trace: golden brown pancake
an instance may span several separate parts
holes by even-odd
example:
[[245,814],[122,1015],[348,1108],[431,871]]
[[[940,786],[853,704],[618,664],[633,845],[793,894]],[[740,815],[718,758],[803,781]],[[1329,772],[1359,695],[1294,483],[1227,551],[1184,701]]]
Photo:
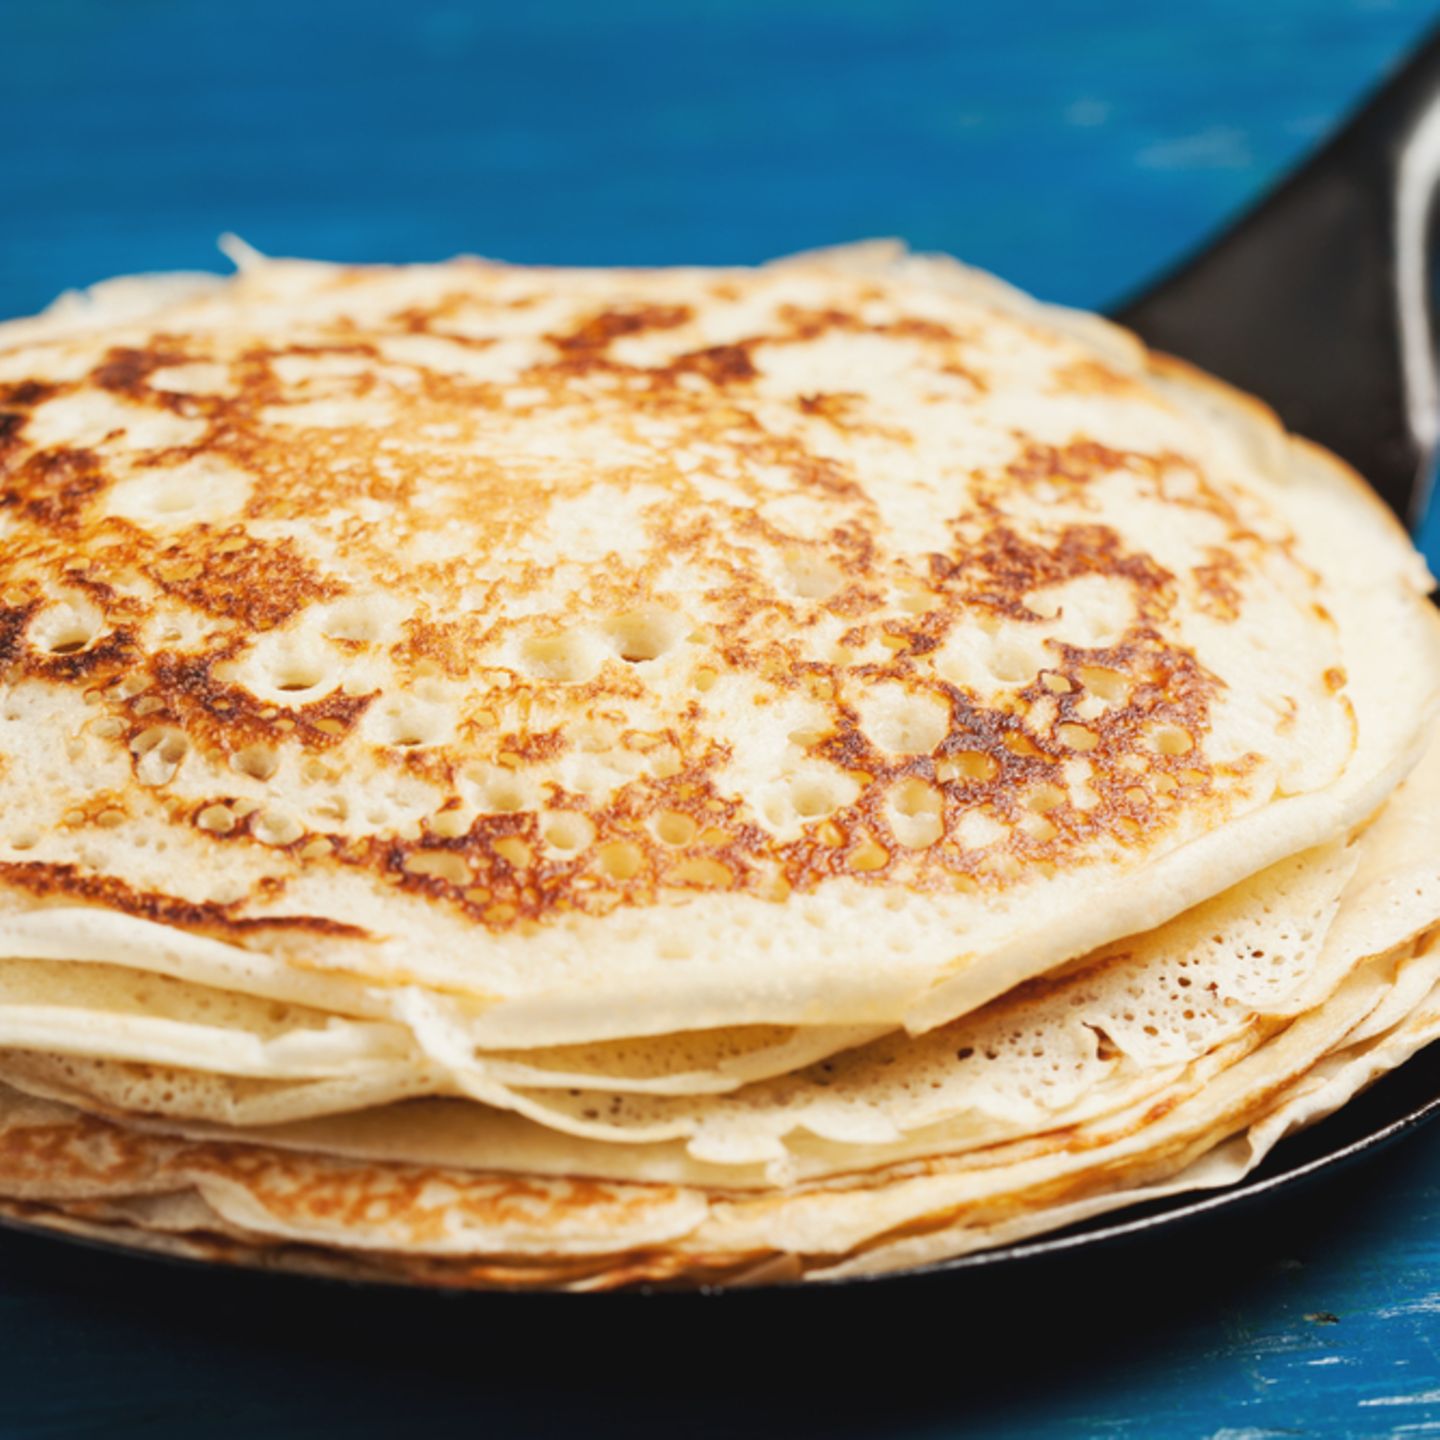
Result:
[[885,1268],[1021,1236],[1146,1195],[1238,1177],[1287,1129],[1329,1109],[1433,1034],[1440,889],[1433,718],[1440,695],[1440,641],[1423,562],[1363,482],[1249,400],[1090,316],[1045,307],[953,262],[877,244],[734,270],[552,271],[463,259],[439,266],[347,267],[246,257],[236,278],[114,282],[0,332],[0,1202],[29,1223],[207,1258],[436,1284],[581,1288],[770,1280]]
[[954,266],[861,251],[741,271],[553,272],[473,262],[385,270],[277,262],[136,319],[22,325],[0,355],[6,433],[0,878],[9,911],[66,930],[72,905],[147,922],[155,945],[208,935],[252,955],[251,989],[374,996],[410,985],[464,1001],[476,1044],[530,1046],[748,1024],[933,1025],[1104,941],[1145,927],[1361,820],[1412,763],[1440,672],[1413,551],[1352,481],[1300,479],[1316,462],[1230,396]]

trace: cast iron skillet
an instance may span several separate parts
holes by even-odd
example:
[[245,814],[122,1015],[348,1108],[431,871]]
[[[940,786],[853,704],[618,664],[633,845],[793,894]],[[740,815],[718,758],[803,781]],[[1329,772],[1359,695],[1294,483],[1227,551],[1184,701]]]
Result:
[[[1181,356],[1267,401],[1291,430],[1315,439],[1349,461],[1408,525],[1418,524],[1428,500],[1440,429],[1440,393],[1433,328],[1430,264],[1440,166],[1440,37],[1438,30],[1318,152],[1226,230],[1154,286],[1117,306],[1112,315],[1154,348]],[[752,1317],[760,1297],[781,1290],[816,1294],[816,1304],[834,1304],[840,1291],[863,1294],[868,1318],[881,1293],[929,1291],[935,1300],[954,1293],[952,1272],[968,1272],[966,1295],[996,1297],[996,1281],[1020,1285],[1033,1296],[1037,1274],[1074,1277],[1076,1267],[1113,1258],[1122,1248],[1163,1249],[1166,1265],[1174,1261],[1179,1229],[1203,1237],[1225,1226],[1225,1246],[1233,1250],[1239,1209],[1256,1214],[1303,1183],[1332,1177],[1440,1115],[1440,1045],[1420,1055],[1329,1119],[1280,1145],[1260,1168],[1232,1187],[1159,1201],[1036,1239],[886,1275],[710,1294]],[[504,1297],[508,1323],[539,1307],[554,1320],[555,1296],[514,1294]],[[392,1322],[398,1293],[387,1288],[352,1314],[356,1324],[376,1297]],[[231,1277],[231,1286],[275,1282],[265,1277]],[[157,1267],[132,1259],[102,1265]],[[687,1292],[652,1292],[674,1301]],[[356,1302],[362,1287],[342,1286]],[[97,1242],[80,1242],[89,1251],[108,1248]]]

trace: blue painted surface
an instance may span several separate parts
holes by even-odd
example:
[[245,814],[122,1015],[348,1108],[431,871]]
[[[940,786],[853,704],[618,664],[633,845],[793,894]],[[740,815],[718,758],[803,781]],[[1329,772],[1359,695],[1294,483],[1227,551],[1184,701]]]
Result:
[[[964,255],[1046,296],[1099,306],[1180,254],[1289,164],[1438,17],[1419,0],[1219,0],[1191,5],[947,4],[907,0],[625,0],[496,5],[250,0],[0,0],[0,315],[32,311],[61,288],[136,269],[214,266],[213,237],[233,228],[267,251],[395,261],[469,251],[534,262],[742,261],[816,244],[886,232]],[[1440,1138],[1433,1134],[1262,1222],[1068,1276],[931,1290],[910,1304],[824,1296],[804,1308],[650,1311],[603,1301],[583,1313],[432,1305],[184,1275],[18,1239],[0,1240],[0,1437],[22,1436],[720,1434],[1210,1436],[1233,1440],[1292,1434],[1417,1435],[1440,1431]]]

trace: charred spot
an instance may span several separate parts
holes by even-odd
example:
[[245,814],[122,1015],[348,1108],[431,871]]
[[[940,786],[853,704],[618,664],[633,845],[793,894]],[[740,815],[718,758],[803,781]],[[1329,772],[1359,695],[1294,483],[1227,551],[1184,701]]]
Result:
[[691,308],[684,305],[638,305],[601,310],[569,333],[549,336],[550,343],[563,352],[602,352],[618,339],[653,330],[665,330],[677,328],[689,322],[693,316]]
[[[883,599],[880,594],[859,584],[850,584],[842,588],[825,601],[825,610],[847,619],[857,619],[872,613],[882,605]],[[859,631],[859,638],[851,638],[858,632],[848,632],[842,638],[844,643],[856,648],[864,644],[864,633]]]
[[438,307],[433,308],[409,307],[393,314],[390,318],[390,323],[407,332],[417,334],[429,332],[435,319],[440,318]]
[[697,374],[715,386],[754,380],[759,373],[748,347],[742,344],[727,344],[689,352],[678,357],[660,373],[664,375]]
[[888,769],[880,753],[861,729],[858,715],[849,707],[843,704],[836,707],[837,713],[835,728],[815,746],[816,752],[843,771],[876,774]]
[[64,582],[87,595],[94,601],[98,609],[107,615],[138,623],[144,618],[146,611],[144,605],[131,595],[124,594],[113,585],[97,576],[95,570],[103,568],[95,560],[66,564],[63,574]]
[[14,509],[44,528],[64,532],[75,531],[93,498],[107,487],[108,480],[97,457],[89,450],[59,448],[33,453],[11,474],[10,481],[0,492],[0,508]]
[[[1099,739],[1091,758],[1119,757],[1133,750],[1141,727],[1154,723],[1174,725],[1195,740],[1209,728],[1209,701],[1220,683],[1186,648],[1165,645],[1154,631],[1140,628],[1116,646],[1089,649],[1060,645],[1061,671],[1072,679],[1071,692],[1053,696],[1057,711],[1057,724],[1084,723]],[[1128,676],[1133,685],[1128,701],[1108,714],[1082,721],[1077,710],[1086,693],[1082,672],[1091,667],[1115,671]],[[1151,755],[1148,762],[1153,770],[1208,772],[1209,767],[1196,750],[1178,755]],[[1038,699],[1038,689],[1027,692]]]
[[69,809],[61,816],[61,828],[80,829],[98,825],[105,827],[119,823],[129,816],[129,801],[123,792],[101,790],[72,798]]
[[1026,440],[1019,456],[1005,467],[1006,477],[1022,485],[1046,481],[1083,485],[1100,475],[1127,468],[1131,461],[1131,455],[1084,438],[1077,438],[1062,446]]
[[837,497],[863,499],[865,491],[841,463],[829,457],[800,452],[786,461],[798,483],[804,486],[817,488]]
[[[953,346],[965,339],[965,335],[940,321],[927,317],[901,315],[891,320],[869,321],[851,311],[836,307],[810,308],[782,304],[777,313],[787,332],[785,338],[797,341],[813,341],[834,330],[915,339],[931,345]],[[872,294],[868,298],[882,298]]]
[[0,463],[12,451],[19,447],[23,430],[28,418],[28,411],[58,393],[62,387],[37,381],[22,381],[0,385]]
[[831,393],[818,392],[797,396],[796,404],[803,414],[823,419],[841,428],[847,424],[855,407],[862,402],[862,397],[854,392],[841,392]]
[[18,444],[21,431],[28,417],[23,413],[16,411],[0,411],[0,460]]
[[1199,466],[1188,457],[1168,451],[1153,453],[1118,450],[1081,436],[1059,446],[1034,441],[1021,432],[1016,432],[1021,452],[1003,470],[1003,481],[1023,485],[1051,484],[1076,492],[1103,476],[1123,471],[1145,486],[1154,498],[1163,503],[1212,514],[1234,529],[1243,529],[1234,504],[1211,483]]
[[[425,304],[406,307],[388,316],[387,324],[413,333],[431,332],[436,323],[454,319],[458,315],[476,306],[476,296],[467,290],[452,290]],[[486,340],[480,343],[488,345],[494,341]],[[447,334],[446,338],[459,338]]]
[[345,591],[342,583],[321,574],[288,538],[278,541],[261,540],[238,526],[218,531],[205,524],[188,529],[156,555],[145,571],[161,590],[180,597],[208,615],[235,621],[250,631],[265,631],[281,624],[316,601],[334,598]]
[[868,575],[874,571],[878,547],[873,531],[857,522],[834,527],[829,533],[830,541],[837,551],[838,562],[847,573],[858,575]]
[[[839,432],[870,435],[907,447],[915,442],[913,433],[899,426],[879,423],[865,415],[865,400],[862,395],[852,392],[817,392],[796,397],[795,406],[804,415],[823,421]],[[944,366],[946,370],[962,371],[960,366]]]
[[242,916],[235,914],[238,905],[191,901],[153,891],[138,890],[113,877],[88,873],[71,863],[26,862],[0,862],[0,882],[20,889],[37,899],[86,903],[183,929],[226,935],[259,933],[278,930],[300,931],[346,938],[369,938],[363,928],[323,917],[298,915]]
[[1166,607],[1175,578],[1148,555],[1126,552],[1116,531],[1104,525],[1066,525],[1052,546],[1024,538],[1006,525],[996,525],[976,541],[963,542],[956,557],[931,556],[931,581],[959,595],[965,603],[984,607],[1018,620],[1037,620],[1041,618],[1024,603],[1029,592],[1091,574],[1126,580],[1137,592],[1142,615],[1155,615]]
[[302,738],[308,743],[322,746],[333,743],[353,729],[375,698],[373,695],[350,695],[339,690],[308,704],[291,710],[290,715],[297,723]]
[[1240,615],[1242,596],[1240,584],[1245,575],[1245,569],[1233,552],[1213,546],[1208,548],[1211,559],[1204,564],[1193,567],[1191,573],[1197,589],[1196,600],[1201,609],[1215,618],[1226,621],[1235,621]]
[[376,358],[378,351],[372,342],[361,340],[336,340],[325,342],[295,342],[280,346],[270,347],[263,352],[269,357],[347,355],[370,359]]
[[220,745],[222,749],[238,748],[258,740],[274,740],[277,734],[286,735],[309,747],[324,748],[335,744],[356,725],[375,697],[337,691],[299,707],[281,707],[262,701],[243,688],[217,679],[214,673],[217,666],[232,659],[238,647],[233,644],[218,651],[197,655],[160,651],[150,661],[151,687],[142,693],[147,701],[160,701],[161,710],[148,706],[143,722],[152,724],[168,718]]
[[27,668],[33,673],[55,681],[70,683],[95,675],[108,673],[131,665],[139,658],[140,648],[135,633],[127,627],[119,627],[103,636],[93,644],[72,653],[60,653],[30,657]]
[[0,407],[17,407],[23,409],[33,408],[58,394],[64,387],[58,384],[31,379],[0,383]]
[[943,636],[912,628],[904,632],[905,648],[902,653],[908,657],[919,657],[938,649],[943,642]]
[[[340,852],[342,862],[378,871],[401,888],[452,902],[489,927],[506,928],[520,921],[534,921],[559,910],[574,908],[574,880],[584,861],[541,864],[536,818],[531,811],[477,817],[466,834],[451,838],[427,836],[416,842],[381,836],[353,843]],[[435,864],[428,858],[455,857]]]
[[523,764],[536,763],[555,758],[566,751],[569,744],[563,728],[557,727],[549,730],[513,732],[502,736],[499,742],[500,753],[511,756]]
[[959,781],[947,782],[968,790],[978,785],[993,786],[996,791],[1042,776],[1052,768],[1052,761],[1038,745],[1036,755],[1021,755],[1008,741],[1027,732],[1024,716],[1015,713],[981,705],[955,686],[946,684],[941,687],[949,700],[951,711],[949,731],[937,749],[938,758],[946,758],[965,753],[979,753],[989,756],[996,764],[998,773],[994,781]]
[[867,328],[858,315],[836,307],[808,308],[786,303],[778,308],[777,315],[786,328],[788,338],[800,341],[816,340],[831,330],[857,331]]
[[36,599],[17,606],[0,606],[0,666],[9,666],[22,656],[24,649],[23,636],[31,618],[41,607],[42,601]]
[[957,331],[941,322],[924,317],[902,316],[895,321],[870,327],[877,332],[895,336],[915,338],[934,343],[952,343],[963,338]]
[[407,661],[413,666],[430,665],[455,678],[462,678],[469,674],[474,649],[479,639],[489,627],[483,616],[452,620],[434,620],[425,615],[410,616],[404,623],[405,640],[391,648],[394,658]]
[[148,379],[156,370],[185,363],[189,357],[175,344],[166,342],[163,337],[158,337],[147,348],[113,347],[107,352],[105,360],[91,370],[89,380],[104,390],[136,398],[149,395]]

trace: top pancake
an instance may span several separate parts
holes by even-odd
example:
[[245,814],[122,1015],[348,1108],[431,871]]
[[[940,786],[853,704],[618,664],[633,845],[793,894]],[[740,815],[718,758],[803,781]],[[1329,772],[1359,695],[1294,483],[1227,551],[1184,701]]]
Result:
[[1419,561],[1361,486],[1224,390],[1152,359],[1119,331],[1034,304],[957,266],[868,249],[741,271],[558,272],[467,261],[390,270],[260,262],[232,281],[105,313],[103,304],[0,329],[0,657],[0,878],[7,912],[42,910],[60,945],[80,904],[116,914],[114,949],[133,943],[134,919],[199,972],[210,936],[234,943],[257,993],[294,993],[298,978],[373,999],[421,984],[469,1004],[477,1044],[533,1045],[746,1023],[935,1024],[1054,964],[1167,917],[1288,854],[1343,832],[1379,804],[1413,760],[1440,678]]

